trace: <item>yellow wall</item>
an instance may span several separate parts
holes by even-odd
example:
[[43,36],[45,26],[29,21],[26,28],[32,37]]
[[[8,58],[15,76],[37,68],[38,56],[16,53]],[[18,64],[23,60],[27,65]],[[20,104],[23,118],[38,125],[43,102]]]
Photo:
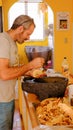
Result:
[[3,21],[4,29],[5,30],[9,29],[8,28],[8,18],[7,20],[8,16],[8,12],[11,5],[12,7],[12,3],[13,5],[16,1],[17,3],[17,0],[2,0],[3,12],[4,16],[3,14],[4,18],[4,23]]
[[[61,64],[64,56],[66,56],[68,59],[70,65],[70,69],[71,73],[73,71],[72,68],[73,68],[72,65],[73,64],[72,61],[72,44],[73,40],[72,42],[73,24],[73,0],[65,1],[67,0],[45,0],[52,9],[54,13],[54,66],[55,70],[60,71],[61,71]],[[67,12],[71,13],[70,14],[70,29],[68,30],[63,31],[57,30],[57,12],[64,12],[62,11]],[[13,3],[17,1],[18,0],[2,0],[3,9],[4,17],[4,30],[7,30],[8,28],[8,22],[7,20],[8,14],[7,14],[10,7]],[[26,43],[22,45],[18,45],[19,50],[19,54],[20,52],[23,59],[24,57],[24,45],[29,45],[29,43]],[[43,44],[47,45],[47,39],[47,38],[43,40],[45,41],[35,42],[30,42],[30,44],[35,45],[33,44],[37,45],[35,44],[40,45],[45,45]],[[67,39],[67,43],[65,43],[65,39]],[[20,58],[21,60],[21,57]]]
[[[73,0],[67,0],[69,1],[63,0],[57,0],[59,1],[55,0],[47,0],[45,1],[49,4],[47,5],[50,5],[53,10],[54,14],[54,49],[55,47],[54,53],[55,51],[54,56],[54,66],[57,71],[58,71],[60,70],[61,72],[61,64],[64,56],[65,56],[67,57],[70,65],[70,69],[71,73],[73,71],[72,68],[72,63],[73,65],[72,60],[72,37],[73,33],[72,35],[73,27],[73,12],[72,14],[73,10]],[[66,31],[63,31],[57,30],[57,12],[64,12],[62,11],[67,12],[71,13],[70,14],[70,29]],[[65,39],[67,39],[67,43],[65,43]]]
[[0,0],[0,6],[2,6],[2,0]]

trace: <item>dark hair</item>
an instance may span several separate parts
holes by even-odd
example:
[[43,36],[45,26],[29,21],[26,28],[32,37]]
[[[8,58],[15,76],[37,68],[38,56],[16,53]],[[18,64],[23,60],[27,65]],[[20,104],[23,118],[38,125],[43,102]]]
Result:
[[23,25],[25,29],[28,29],[29,28],[31,24],[33,24],[35,28],[35,25],[34,20],[29,16],[25,15],[21,15],[19,16],[15,19],[11,28],[11,29],[15,29],[22,25]]

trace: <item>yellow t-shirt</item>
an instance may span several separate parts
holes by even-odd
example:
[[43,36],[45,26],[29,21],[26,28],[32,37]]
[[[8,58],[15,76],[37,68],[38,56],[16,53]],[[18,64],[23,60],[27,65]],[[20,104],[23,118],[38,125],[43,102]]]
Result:
[[[9,62],[10,66],[14,66],[16,64],[17,60],[18,53],[17,52],[17,47],[16,43],[12,40],[8,33],[4,32],[0,34],[0,58],[5,58],[9,59],[10,63]],[[15,95],[15,89],[16,79],[8,80],[4,81],[0,79],[0,102],[8,102],[14,99]]]

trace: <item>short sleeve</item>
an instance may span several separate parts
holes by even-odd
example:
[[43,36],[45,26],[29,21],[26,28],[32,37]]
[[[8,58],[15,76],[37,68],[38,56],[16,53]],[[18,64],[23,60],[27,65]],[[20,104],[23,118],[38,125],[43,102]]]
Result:
[[9,42],[6,38],[2,37],[0,37],[0,58],[8,58],[9,59],[10,50],[10,46]]

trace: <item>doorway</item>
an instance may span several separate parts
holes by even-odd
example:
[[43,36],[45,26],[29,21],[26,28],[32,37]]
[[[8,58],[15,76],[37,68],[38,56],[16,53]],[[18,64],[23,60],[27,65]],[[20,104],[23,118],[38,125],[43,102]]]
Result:
[[[38,42],[39,41],[43,42],[46,37],[48,40],[48,47],[53,51],[50,54],[52,58],[52,69],[54,65],[54,32],[53,34],[54,30],[54,15],[52,10],[50,6],[45,2],[36,3],[35,1],[35,3],[23,2],[17,2],[13,4],[10,8],[8,14],[8,28],[10,28],[15,18],[20,15],[23,14],[31,16],[34,20],[36,25],[35,31],[33,33],[30,38],[30,40],[35,42],[36,41]],[[45,22],[44,17],[46,13],[47,15],[47,23],[45,26]]]

